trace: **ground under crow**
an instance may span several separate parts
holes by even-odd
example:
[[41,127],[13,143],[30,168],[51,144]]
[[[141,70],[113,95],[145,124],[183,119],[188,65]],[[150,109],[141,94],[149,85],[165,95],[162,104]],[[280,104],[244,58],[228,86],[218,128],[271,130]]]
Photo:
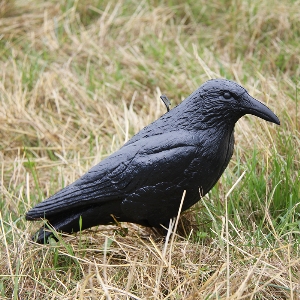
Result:
[[[153,227],[168,226],[170,218],[176,217],[184,189],[186,194],[183,204],[182,212],[194,204],[204,195],[211,190],[226,168],[233,154],[234,142],[234,127],[239,118],[246,114],[251,114],[279,125],[279,119],[270,109],[249,95],[245,89],[233,81],[221,79],[214,79],[206,82],[177,106],[143,129],[134,136],[117,151],[92,168],[76,181],[37,205],[26,214],[26,220],[37,220],[44,218],[58,231],[70,233],[101,224],[111,224],[117,222],[131,222]],[[36,235],[36,242],[45,243],[51,234],[43,226]]]

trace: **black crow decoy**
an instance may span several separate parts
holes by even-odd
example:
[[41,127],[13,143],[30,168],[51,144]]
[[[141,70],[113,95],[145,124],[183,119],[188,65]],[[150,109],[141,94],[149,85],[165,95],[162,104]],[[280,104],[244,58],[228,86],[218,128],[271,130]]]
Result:
[[[234,127],[239,118],[247,114],[251,114],[273,123],[280,125],[278,117],[266,106],[249,95],[247,91],[235,82],[223,79],[214,79],[206,82],[202,85],[182,102],[136,134],[117,151],[92,168],[76,181],[34,207],[26,215],[26,220],[34,220],[47,219],[48,223],[58,231],[70,233],[101,224],[112,224],[116,222],[131,222],[152,227],[168,226],[170,219],[177,215],[183,193],[186,189],[186,194],[181,211],[186,210],[212,189],[226,168],[232,156],[234,147]],[[51,234],[44,225],[35,236],[35,240],[40,243],[45,243]]]

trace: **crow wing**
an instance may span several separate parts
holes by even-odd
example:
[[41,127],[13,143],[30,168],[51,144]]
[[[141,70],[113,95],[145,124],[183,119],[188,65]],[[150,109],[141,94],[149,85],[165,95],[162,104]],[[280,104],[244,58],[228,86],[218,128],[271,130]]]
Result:
[[114,201],[118,200],[121,202],[137,190],[148,186],[148,193],[154,192],[156,187],[160,185],[168,186],[177,185],[182,181],[186,170],[196,154],[197,148],[195,139],[195,135],[184,130],[176,130],[176,131],[145,137],[130,143],[125,144],[122,148],[111,155],[92,168],[84,175],[76,181],[58,192],[46,200],[40,203],[27,213],[26,218],[29,219],[46,218],[54,214],[76,208],[103,204],[109,201]]

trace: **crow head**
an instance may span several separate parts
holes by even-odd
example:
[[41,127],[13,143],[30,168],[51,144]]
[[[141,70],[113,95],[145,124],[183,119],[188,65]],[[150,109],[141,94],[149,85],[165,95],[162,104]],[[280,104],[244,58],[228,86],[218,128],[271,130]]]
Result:
[[201,121],[202,125],[211,126],[217,126],[223,124],[234,125],[239,118],[246,114],[251,114],[279,125],[280,123],[278,118],[268,107],[249,95],[245,89],[233,81],[222,79],[214,79],[206,82],[196,91],[190,96],[194,101],[198,100],[198,105],[199,109],[198,112],[201,116]]

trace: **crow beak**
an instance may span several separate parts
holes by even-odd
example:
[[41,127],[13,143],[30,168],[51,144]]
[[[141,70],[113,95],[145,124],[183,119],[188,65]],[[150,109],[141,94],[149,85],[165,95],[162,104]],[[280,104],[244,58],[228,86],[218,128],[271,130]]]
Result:
[[267,121],[280,125],[280,122],[277,116],[266,106],[259,101],[252,97],[247,93],[246,93],[242,95],[241,107],[241,111],[245,114],[251,114],[261,118]]

